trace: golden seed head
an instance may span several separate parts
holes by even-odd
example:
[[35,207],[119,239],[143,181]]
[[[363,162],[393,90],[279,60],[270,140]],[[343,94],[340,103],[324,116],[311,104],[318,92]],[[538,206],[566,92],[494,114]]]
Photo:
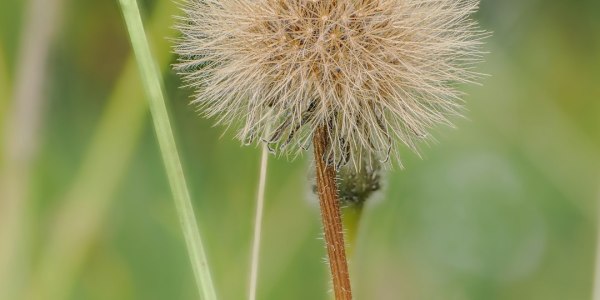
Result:
[[[416,150],[416,141],[422,139],[431,127],[440,123],[450,123],[449,116],[457,114],[461,107],[460,94],[455,87],[457,83],[472,82],[479,77],[471,68],[480,58],[479,46],[485,34],[469,17],[477,8],[478,0],[330,0],[189,0],[184,8],[186,15],[178,26],[183,35],[174,50],[181,56],[177,68],[190,86],[196,88],[196,102],[207,116],[216,116],[218,123],[239,126],[238,137],[248,144],[263,137],[279,153],[298,153],[309,145],[312,134],[317,126],[327,126],[330,134],[328,156],[330,162],[339,166],[360,161],[360,153],[368,153],[386,162],[390,156],[396,156],[395,145],[402,143]],[[265,132],[270,126],[271,134],[265,137]]]

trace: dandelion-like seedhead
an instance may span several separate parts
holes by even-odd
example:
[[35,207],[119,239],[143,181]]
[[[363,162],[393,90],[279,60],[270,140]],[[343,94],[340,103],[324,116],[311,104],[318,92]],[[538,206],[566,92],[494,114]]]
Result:
[[474,81],[479,77],[472,66],[481,59],[481,39],[486,35],[469,16],[478,8],[478,0],[189,0],[183,9],[185,13],[177,27],[183,34],[174,50],[181,56],[177,68],[189,85],[197,90],[194,101],[207,116],[218,118],[217,123],[240,128],[237,137],[248,144],[262,138],[279,154],[296,154],[310,145],[312,135],[318,126],[326,126],[328,134],[327,162],[338,167],[349,164],[358,167],[364,159],[359,156],[364,153],[386,162],[390,156],[396,156],[395,146],[402,143],[416,151],[416,141],[425,138],[429,129],[439,123],[450,124],[449,117],[459,113],[461,106],[460,94],[455,85]]

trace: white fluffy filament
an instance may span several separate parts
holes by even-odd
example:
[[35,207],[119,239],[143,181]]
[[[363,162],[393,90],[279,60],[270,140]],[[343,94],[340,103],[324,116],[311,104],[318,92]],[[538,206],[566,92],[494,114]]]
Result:
[[457,84],[474,82],[480,76],[472,70],[481,57],[481,39],[486,35],[469,16],[478,9],[479,0],[192,0],[183,8],[186,16],[180,19],[179,29],[183,35],[175,49],[181,57],[177,69],[184,75],[188,85],[196,89],[195,102],[206,116],[216,117],[218,123],[239,127],[238,136],[244,143],[251,143],[264,134],[268,125],[274,130],[266,141],[280,154],[296,154],[307,148],[314,130],[320,126],[328,126],[329,138],[328,161],[336,166],[360,163],[360,155],[366,153],[385,161],[391,156],[396,156],[395,146],[401,142],[416,151],[416,141],[425,138],[429,129],[437,124],[450,124],[450,117],[460,112],[462,95],[456,88]]

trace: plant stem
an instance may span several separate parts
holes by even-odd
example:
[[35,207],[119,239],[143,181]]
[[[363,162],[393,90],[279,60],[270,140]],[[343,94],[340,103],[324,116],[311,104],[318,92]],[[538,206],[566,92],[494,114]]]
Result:
[[260,246],[262,227],[264,206],[265,194],[266,178],[268,158],[268,147],[267,143],[264,143],[262,149],[259,182],[255,215],[255,222],[253,239],[251,263],[250,280],[248,296],[248,300],[255,300],[257,291],[258,269],[259,262]]
[[160,75],[154,61],[148,44],[138,6],[136,0],[120,0],[121,6],[129,33],[132,45],[138,64],[147,96],[155,130],[159,144],[167,175],[178,213],[197,284],[202,299],[215,300],[216,294],[205,253],[203,244],[197,224],[181,164],[178,154],[165,103]]
[[[595,266],[593,278],[592,296],[592,300],[600,300],[600,221],[595,221],[597,222],[596,243],[596,247]],[[600,206],[598,206],[597,211],[600,216]],[[598,200],[600,200],[600,191],[598,195],[599,195]],[[597,204],[600,205],[600,201],[598,201]]]
[[361,204],[354,204],[341,208],[342,214],[343,226],[345,230],[347,256],[351,261],[356,247],[356,240],[358,235],[359,227],[362,215],[363,209],[364,204],[360,203]]
[[336,183],[336,173],[335,168],[327,164],[324,156],[325,152],[328,147],[328,134],[326,126],[320,126],[315,132],[313,138],[313,142],[316,172],[316,180],[318,193],[320,201],[321,214],[333,285],[335,298],[337,300],[351,300],[352,296],[348,268],[345,251],[345,247],[342,223]]

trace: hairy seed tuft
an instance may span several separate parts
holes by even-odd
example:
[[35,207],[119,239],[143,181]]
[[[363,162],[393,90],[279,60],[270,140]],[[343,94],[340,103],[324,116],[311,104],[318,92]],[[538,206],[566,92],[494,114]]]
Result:
[[265,141],[277,153],[295,155],[309,146],[313,132],[320,126],[326,126],[329,133],[328,163],[340,167],[349,164],[359,168],[362,152],[388,163],[390,156],[397,157],[395,147],[402,143],[416,151],[416,142],[426,137],[430,127],[441,123],[450,124],[449,117],[460,112],[462,95],[456,88],[456,84],[473,82],[480,76],[473,71],[473,65],[480,60],[481,39],[486,35],[469,16],[478,8],[478,0],[192,0],[184,5],[185,16],[181,18],[177,28],[183,33],[175,49],[180,58],[176,68],[183,75],[188,85],[196,89],[195,100],[204,114],[217,119],[217,123],[239,128],[237,137],[245,143],[252,143],[264,135],[267,128],[274,129]]

